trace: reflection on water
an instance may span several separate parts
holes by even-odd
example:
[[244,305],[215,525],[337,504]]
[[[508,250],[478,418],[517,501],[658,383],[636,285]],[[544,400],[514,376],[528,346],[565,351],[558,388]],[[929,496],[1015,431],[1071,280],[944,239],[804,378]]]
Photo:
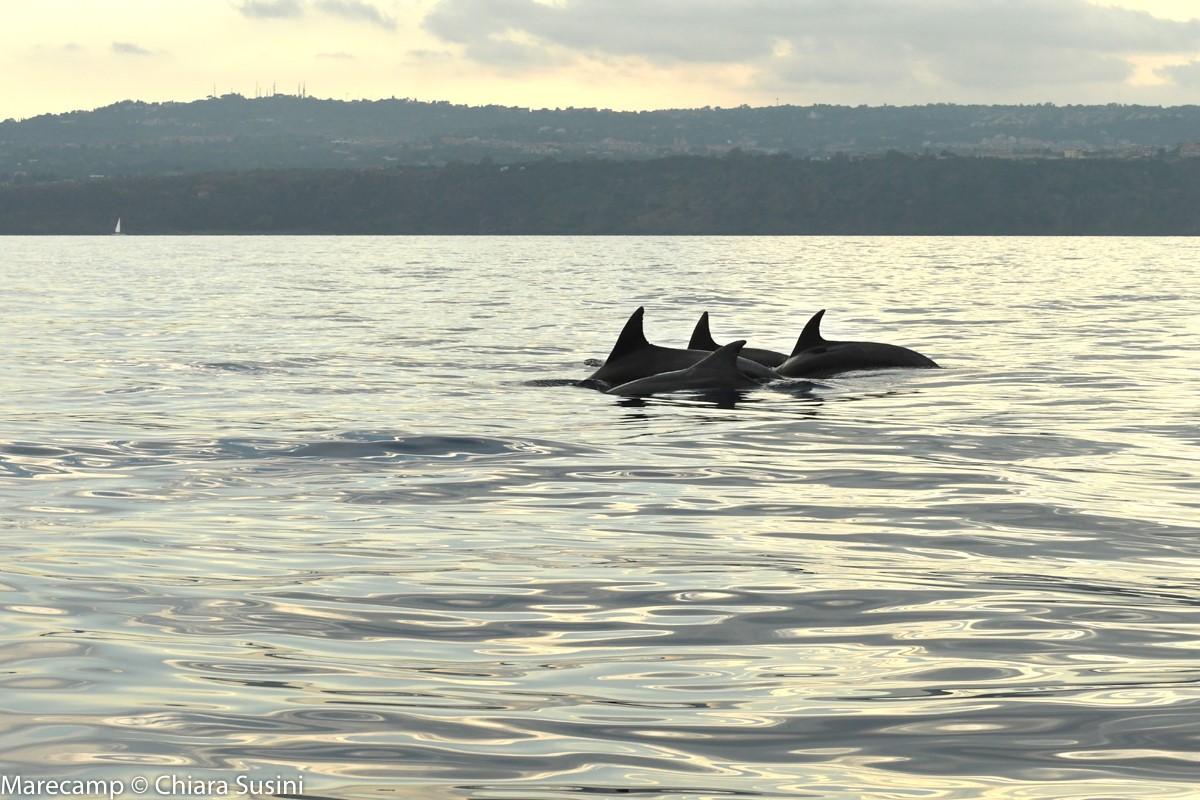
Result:
[[[1188,798],[1196,796],[1200,709],[1200,523],[1195,381],[1200,343],[1191,240],[701,239],[121,239],[19,239],[0,285],[7,356],[0,458],[0,519],[6,563],[0,574],[0,771],[35,777],[304,777],[303,797],[538,798]],[[651,340],[681,345],[700,310],[719,311],[723,333],[784,350],[813,309],[827,307],[826,335],[892,341],[930,354],[947,369],[852,375],[719,397],[616,398],[574,386],[608,350],[630,308],[645,303]]]

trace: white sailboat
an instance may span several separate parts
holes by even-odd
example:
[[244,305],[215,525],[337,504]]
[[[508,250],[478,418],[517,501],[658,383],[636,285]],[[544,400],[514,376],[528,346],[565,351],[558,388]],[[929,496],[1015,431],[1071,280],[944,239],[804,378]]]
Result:
[[119,235],[122,233],[121,228],[121,219],[119,216],[114,231],[114,235]]

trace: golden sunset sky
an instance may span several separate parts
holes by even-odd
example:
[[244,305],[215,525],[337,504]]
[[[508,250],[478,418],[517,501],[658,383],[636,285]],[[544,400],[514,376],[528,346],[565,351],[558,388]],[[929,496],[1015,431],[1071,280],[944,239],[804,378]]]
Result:
[[5,0],[0,37],[0,120],[94,108],[122,100],[191,101],[213,93],[295,93],[301,85],[311,96],[347,99],[399,97],[548,108],[574,106],[630,110],[686,107],[788,104],[1067,103],[1192,104],[1200,100],[1200,3],[1194,0],[575,0]]

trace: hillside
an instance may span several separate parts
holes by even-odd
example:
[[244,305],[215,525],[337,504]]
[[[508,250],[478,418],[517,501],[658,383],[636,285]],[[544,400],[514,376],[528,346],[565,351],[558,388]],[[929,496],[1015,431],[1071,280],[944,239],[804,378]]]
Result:
[[1138,157],[1165,152],[1200,153],[1190,144],[1200,139],[1200,107],[1092,106],[979,106],[935,105],[904,107],[795,106],[683,109],[631,113],[599,109],[535,109],[495,106],[467,106],[411,100],[343,101],[281,95],[258,98],[227,95],[193,102],[153,103],[127,101],[99,109],[0,122],[0,185],[131,175],[153,175],[253,169],[350,168],[444,164],[455,160],[524,163],[552,157],[563,161],[588,158],[645,159],[679,155],[720,155],[736,148],[745,152],[823,158],[836,154],[879,155],[889,152],[1025,157],[1097,156]]

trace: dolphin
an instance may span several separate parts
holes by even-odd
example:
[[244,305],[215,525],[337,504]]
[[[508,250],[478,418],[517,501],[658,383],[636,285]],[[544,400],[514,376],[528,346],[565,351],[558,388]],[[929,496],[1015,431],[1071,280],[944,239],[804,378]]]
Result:
[[[716,351],[720,346],[712,338],[709,325],[709,315],[706,310],[702,315],[695,327],[688,345],[689,349],[695,350]],[[777,368],[787,360],[788,356],[779,352],[757,348],[745,347],[741,352],[741,357],[749,359],[772,369]]]
[[820,335],[820,322],[826,310],[821,310],[814,315],[805,326],[790,357],[776,369],[778,374],[785,377],[824,377],[848,371],[887,368],[938,368],[938,364],[924,355],[904,347],[882,343],[847,341],[828,341]]
[[683,369],[661,373],[627,382],[608,390],[608,394],[627,396],[642,396],[667,392],[688,390],[704,392],[727,391],[760,387],[761,382],[746,375],[738,366],[738,355],[746,342],[741,340],[727,344],[713,352],[706,352],[705,357],[696,363]]
[[[629,318],[607,359],[584,383],[599,381],[614,387],[639,379],[662,373],[681,370],[694,365],[709,355],[709,351],[670,348],[653,345],[645,337],[643,327],[644,307],[639,307]],[[745,358],[737,358],[737,369],[761,383],[778,379],[779,375],[769,368]]]

